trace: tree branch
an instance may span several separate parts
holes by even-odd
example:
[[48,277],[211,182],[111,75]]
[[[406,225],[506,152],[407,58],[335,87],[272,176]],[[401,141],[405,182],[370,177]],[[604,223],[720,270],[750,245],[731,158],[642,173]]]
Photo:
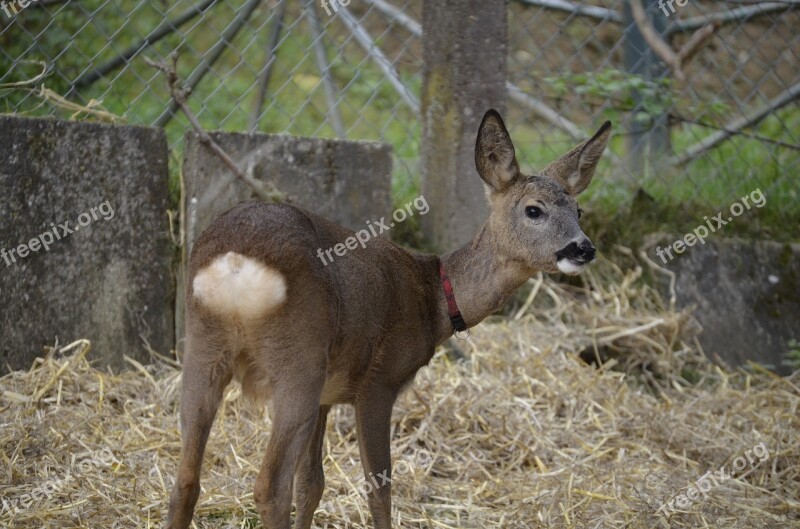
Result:
[[[235,38],[255,10],[261,2],[261,0],[249,0],[237,13],[236,17],[226,29],[210,51],[210,59],[206,60],[205,56],[202,57],[201,64],[189,77],[186,83],[187,94],[192,92],[210,70],[226,49]],[[170,105],[159,117],[154,124],[158,127],[164,127],[173,117],[178,107],[174,98]]]
[[685,76],[681,69],[681,64],[679,58],[670,45],[665,42],[653,26],[640,0],[629,0],[632,16],[643,38],[653,51],[672,71],[674,76],[680,81],[685,81]]
[[542,7],[549,9],[587,17],[602,21],[606,21],[618,24],[624,24],[623,16],[617,11],[606,8],[594,6],[587,6],[564,0],[514,0],[524,5]]
[[548,106],[543,102],[527,94],[521,89],[507,80],[506,88],[510,98],[527,107],[533,111],[542,118],[556,127],[564,131],[574,140],[580,140],[585,139],[583,132],[573,123]]
[[367,31],[349,11],[345,6],[340,4],[338,12],[339,16],[351,32],[359,44],[364,48],[368,55],[378,66],[398,93],[403,101],[417,114],[420,109],[420,105],[416,98],[402,82],[394,66],[378,47],[375,41]]
[[316,8],[315,0],[306,0],[306,13],[308,16],[312,32],[313,44],[317,66],[322,78],[328,109],[328,113],[334,130],[339,138],[346,138],[346,133],[338,107],[336,93],[336,89],[331,74],[331,67],[327,57],[327,53],[323,39],[324,34],[322,27]]
[[287,0],[279,0],[277,8],[276,18],[271,27],[267,40],[268,44],[267,53],[263,66],[258,78],[258,91],[254,107],[250,117],[249,128],[250,132],[255,132],[261,117],[272,70],[274,64],[281,33],[286,12]]
[[249,186],[256,195],[261,199],[268,202],[281,202],[286,200],[285,195],[270,184],[257,180],[251,175],[241,170],[233,159],[227,153],[203,128],[198,119],[191,110],[186,101],[188,90],[182,85],[177,74],[177,53],[172,53],[171,58],[171,64],[164,61],[155,62],[146,57],[144,59],[147,64],[163,72],[166,78],[172,99],[177,108],[181,109],[198,135],[200,142],[213,153],[231,170],[233,174]]
[[165,21],[143,39],[134,44],[117,56],[99,67],[81,76],[74,82],[75,86],[80,88],[90,85],[135,57],[140,53],[169,35],[194,18],[208,10],[217,0],[204,0],[203,2],[188,9],[173,20]]
[[800,6],[800,1],[796,0],[786,0],[779,2],[760,2],[753,5],[740,7],[727,11],[694,17],[688,18],[671,25],[666,29],[666,33],[670,35],[674,33],[689,32],[705,26],[712,22],[721,25],[731,23],[742,23],[750,19],[761,15],[788,10],[794,7]]
[[800,97],[800,83],[797,83],[764,105],[749,114],[738,118],[730,122],[722,129],[686,149],[680,156],[674,156],[669,163],[676,165],[682,165],[712,149],[732,136],[738,134],[741,130],[757,123],[772,113]]
[[677,54],[678,61],[681,66],[689,62],[711,38],[720,26],[718,22],[712,22],[698,30],[687,40]]
[[408,15],[403,11],[394,6],[385,0],[367,0],[372,4],[393,22],[397,22],[413,35],[418,37],[422,37],[422,28],[421,24]]
[[[546,121],[569,135],[572,139],[581,140],[586,138],[578,126],[562,116],[555,110],[551,108],[542,101],[531,96],[510,81],[506,81],[506,88],[510,98],[530,109]],[[418,22],[384,0],[368,0],[391,20],[397,22],[413,35],[417,37],[422,37],[422,27]]]
[[39,74],[32,78],[27,80],[16,82],[6,83],[0,84],[0,89],[19,88],[34,85],[47,76],[49,67],[46,62],[37,60],[28,60],[20,59],[18,63],[24,63],[40,65],[43,69]]
[[687,63],[710,39],[720,26],[719,22],[711,21],[696,31],[687,41],[677,53],[673,49],[656,30],[653,26],[640,0],[629,0],[632,15],[637,26],[644,39],[650,47],[670,69],[678,81],[685,81],[686,77],[682,70],[683,65]]

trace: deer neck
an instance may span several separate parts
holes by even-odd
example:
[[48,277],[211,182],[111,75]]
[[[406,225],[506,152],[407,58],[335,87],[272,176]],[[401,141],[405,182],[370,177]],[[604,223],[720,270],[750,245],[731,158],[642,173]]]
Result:
[[[513,292],[523,284],[534,272],[520,262],[503,256],[499,252],[486,225],[471,242],[459,249],[440,258],[452,285],[457,305],[468,327],[474,326],[486,317],[500,308]],[[449,317],[444,294],[440,288],[439,313],[440,323],[439,327],[446,336],[442,340],[452,333],[452,325]]]

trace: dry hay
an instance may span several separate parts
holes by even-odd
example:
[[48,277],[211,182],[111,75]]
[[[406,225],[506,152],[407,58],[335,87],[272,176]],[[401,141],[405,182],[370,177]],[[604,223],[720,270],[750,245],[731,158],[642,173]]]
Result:
[[[394,413],[392,447],[395,460],[393,493],[396,525],[405,528],[709,527],[730,528],[797,527],[800,519],[798,445],[799,374],[782,379],[756,367],[732,372],[707,363],[692,342],[693,329],[687,315],[664,309],[657,295],[637,278],[641,270],[623,273],[605,262],[603,281],[596,272],[583,278],[588,289],[563,286],[546,279],[533,279],[527,302],[510,318],[495,318],[474,329],[464,347],[471,360],[455,362],[441,353],[420,373],[414,386],[400,397]],[[12,373],[0,379],[0,442],[3,448],[0,526],[17,528],[122,527],[161,527],[179,452],[177,409],[181,372],[164,360],[117,375],[91,368],[85,356],[89,343],[80,341],[51,352],[26,372]],[[195,523],[198,528],[259,527],[251,490],[270,431],[269,418],[243,404],[235,387],[228,392],[209,441]],[[366,501],[355,491],[366,486],[361,475],[352,409],[342,406],[331,412],[326,440],[326,489],[314,526],[324,528],[366,527],[368,519]],[[746,467],[692,503],[660,517],[658,509],[707,473],[743,462]],[[582,362],[576,352],[614,353],[600,369]],[[610,369],[613,363],[625,366],[625,372]]]

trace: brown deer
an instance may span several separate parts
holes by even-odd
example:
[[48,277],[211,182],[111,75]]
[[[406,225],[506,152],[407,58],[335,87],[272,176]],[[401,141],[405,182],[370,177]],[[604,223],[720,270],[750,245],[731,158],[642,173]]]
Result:
[[390,422],[393,405],[399,393],[433,357],[436,346],[458,331],[474,326],[495,310],[536,271],[577,273],[595,257],[595,249],[579,226],[580,211],[574,197],[586,189],[612,132],[608,121],[594,135],[533,176],[521,175],[511,140],[500,115],[492,109],[486,113],[479,128],[475,151],[477,171],[485,183],[490,209],[488,221],[468,245],[442,257],[409,251],[379,237],[325,265],[317,258],[317,249],[329,248],[355,235],[352,231],[299,208],[281,204],[241,203],[221,216],[198,238],[191,254],[186,295],[186,344],[180,412],[182,446],[180,463],[170,500],[167,528],[188,528],[200,490],[199,479],[205,445],[224,389],[235,376],[249,398],[270,403],[272,433],[255,485],[254,499],[265,529],[290,529],[293,497],[295,501],[295,529],[309,529],[324,489],[322,449],[328,411],[335,404],[354,404],[358,441],[365,476],[380,481],[367,498],[376,529],[390,528],[391,500]]

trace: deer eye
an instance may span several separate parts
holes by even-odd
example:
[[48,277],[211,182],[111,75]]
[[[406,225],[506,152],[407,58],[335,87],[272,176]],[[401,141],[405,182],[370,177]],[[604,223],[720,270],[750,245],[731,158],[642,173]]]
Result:
[[578,219],[580,219],[582,217],[583,211],[582,209],[578,208]]
[[525,212],[526,216],[533,219],[541,217],[542,213],[541,209],[535,206],[528,206],[525,208]]

